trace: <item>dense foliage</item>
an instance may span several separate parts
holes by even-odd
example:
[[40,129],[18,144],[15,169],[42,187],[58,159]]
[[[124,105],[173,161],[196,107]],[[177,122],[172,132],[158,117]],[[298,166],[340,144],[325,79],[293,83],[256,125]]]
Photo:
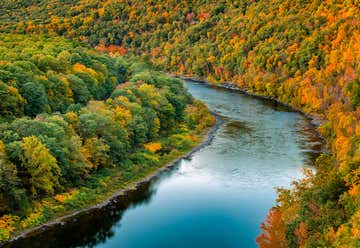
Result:
[[124,65],[119,61],[106,56],[99,55],[89,49],[81,47],[75,44],[56,37],[47,38],[31,36],[26,38],[22,35],[9,35],[2,34],[0,41],[0,92],[2,99],[0,106],[0,110],[1,118],[5,119],[26,116],[33,117],[42,112],[63,112],[77,104],[85,105],[90,99],[97,100],[106,99],[111,93],[115,89],[116,85],[124,81],[126,72]]
[[[112,53],[145,54],[160,68],[183,75],[203,77],[212,82],[231,81],[248,91],[276,98],[315,116],[322,124],[319,130],[327,140],[328,149],[332,154],[322,155],[317,162],[317,174],[307,172],[308,176],[301,182],[296,182],[294,191],[280,190],[277,205],[271,212],[258,242],[261,247],[332,247],[360,247],[360,188],[359,184],[360,142],[360,32],[359,0],[309,1],[305,0],[211,1],[161,1],[125,1],[117,0],[97,1],[93,0],[73,1],[4,1],[0,5],[0,29],[5,32],[30,33],[55,33],[88,43],[101,51],[108,51]],[[8,97],[13,106],[23,106],[23,100],[13,88]],[[35,109],[45,105],[39,98],[34,105]],[[0,89],[9,90],[2,84]],[[5,112],[11,107],[4,105]]]
[[[0,240],[8,239],[12,232],[35,226],[50,219],[55,213],[60,212],[58,202],[63,203],[66,211],[77,207],[68,206],[64,198],[69,198],[69,191],[81,194],[95,187],[98,191],[103,178],[94,186],[97,176],[107,170],[114,169],[114,174],[120,173],[119,182],[125,182],[126,173],[136,178],[147,170],[159,166],[180,152],[185,151],[194,146],[199,140],[198,136],[215,122],[203,104],[196,101],[188,94],[181,81],[146,69],[148,65],[141,63],[126,63],[121,59],[97,54],[90,49],[79,46],[62,38],[37,36],[11,35],[0,35],[0,54],[1,101],[0,110],[2,118],[0,124],[0,215]],[[80,204],[95,203],[87,198]],[[84,189],[77,191],[73,190],[80,187]]]

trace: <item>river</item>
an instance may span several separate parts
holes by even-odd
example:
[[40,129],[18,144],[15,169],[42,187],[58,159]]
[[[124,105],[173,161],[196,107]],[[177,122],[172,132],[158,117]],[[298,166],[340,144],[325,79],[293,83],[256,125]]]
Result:
[[186,82],[187,87],[194,97],[206,103],[210,110],[220,115],[224,122],[216,132],[211,144],[194,153],[190,159],[183,159],[171,170],[161,173],[157,178],[125,197],[120,197],[117,202],[105,208],[81,215],[65,225],[61,225],[13,243],[10,247],[127,247],[134,248],[147,247],[223,247],[256,247],[255,239],[260,233],[260,224],[266,217],[267,212],[274,204],[276,197],[276,187],[291,187],[291,181],[302,177],[301,166],[311,166],[322,145],[308,120],[300,114],[271,101],[263,100],[225,89],[213,88],[197,82]]

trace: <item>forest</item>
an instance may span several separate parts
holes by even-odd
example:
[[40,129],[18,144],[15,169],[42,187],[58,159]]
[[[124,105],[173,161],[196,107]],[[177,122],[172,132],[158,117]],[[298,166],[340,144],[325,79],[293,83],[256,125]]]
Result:
[[[327,142],[327,151],[316,160],[316,172],[307,171],[304,180],[294,182],[293,190],[279,189],[278,199],[262,226],[263,233],[257,239],[259,247],[357,247],[360,243],[360,76],[360,3],[356,0],[309,1],[305,0],[211,1],[160,1],[156,0],[138,1],[109,0],[105,1],[86,0],[76,1],[33,1],[7,0],[0,3],[0,32],[5,33],[55,35],[63,36],[107,54],[139,58],[152,63],[156,69],[180,75],[204,79],[213,83],[232,82],[246,91],[277,99],[311,115],[319,124],[318,130]],[[72,179],[66,178],[68,165],[74,163],[79,171],[84,170],[91,174],[96,169],[115,162],[122,156],[112,153],[112,145],[119,146],[124,150],[146,142],[154,135],[152,127],[145,127],[146,133],[132,134],[131,124],[125,134],[114,130],[117,135],[133,135],[138,141],[133,144],[113,144],[102,135],[81,133],[81,126],[91,121],[91,109],[100,108],[107,113],[116,111],[116,98],[141,99],[141,93],[125,94],[122,88],[114,90],[119,80],[125,80],[137,69],[123,61],[116,61],[104,55],[95,55],[87,49],[76,47],[71,43],[63,44],[69,52],[59,51],[48,41],[41,49],[46,54],[33,56],[34,51],[27,49],[20,55],[12,43],[5,40],[22,39],[21,36],[5,35],[1,43],[1,93],[9,99],[1,102],[1,116],[15,121],[1,127],[2,159],[9,162],[9,169],[2,170],[15,178],[15,166],[31,160],[32,155],[26,153],[27,147],[39,147],[39,153],[53,157],[52,170],[47,172],[47,188],[38,189],[28,173],[22,184],[25,190],[17,185],[18,179],[10,180],[13,191],[1,189],[11,194],[3,197],[4,209],[20,208],[19,193],[32,197],[52,193],[61,185],[82,179],[71,172]],[[71,159],[64,149],[55,148],[58,143],[47,125],[71,134],[66,145],[83,144],[79,149],[98,149],[109,156],[106,160],[91,157],[89,152]],[[189,96],[170,96],[166,99],[174,108],[174,119],[183,117],[184,106],[179,106],[179,97],[190,100]],[[17,134],[23,125],[30,125],[34,121],[41,122],[47,132],[35,138],[29,127]],[[161,126],[161,111],[171,111],[165,108],[161,110],[145,111],[148,118],[156,113],[160,121],[160,130],[168,130],[172,128]],[[135,74],[130,81],[138,82],[145,74]],[[18,84],[30,75],[31,81],[23,85]],[[148,91],[155,91],[159,86],[150,84]],[[102,104],[97,101],[108,99]],[[15,56],[21,56],[21,62]],[[137,92],[132,86],[126,86]]]
[[149,71],[149,65],[142,61],[131,63],[121,59],[99,54],[95,51],[59,37],[32,36],[1,34],[0,47],[1,51],[0,66],[1,121],[0,126],[0,159],[1,163],[0,180],[0,240],[4,241],[11,237],[12,233],[39,225],[67,211],[78,209],[105,199],[98,193],[103,193],[107,196],[122,185],[142,176],[178,156],[199,142],[204,131],[214,123],[214,119],[203,104],[195,100],[184,88],[180,80],[171,78],[155,71]]

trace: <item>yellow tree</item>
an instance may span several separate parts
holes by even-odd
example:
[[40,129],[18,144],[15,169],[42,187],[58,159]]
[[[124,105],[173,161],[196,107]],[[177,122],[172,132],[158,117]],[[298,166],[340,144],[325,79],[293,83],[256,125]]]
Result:
[[102,139],[99,139],[95,137],[93,138],[86,139],[84,144],[82,148],[82,152],[86,159],[90,167],[91,168],[96,171],[99,167],[105,167],[109,162],[109,155],[110,147],[106,144],[104,143]]
[[21,145],[23,150],[22,161],[22,165],[25,169],[29,176],[29,183],[33,197],[41,193],[49,194],[53,194],[55,190],[59,185],[58,179],[61,174],[60,168],[58,167],[57,162],[55,158],[50,152],[46,146],[41,143],[37,137],[32,136],[22,138],[22,143]]

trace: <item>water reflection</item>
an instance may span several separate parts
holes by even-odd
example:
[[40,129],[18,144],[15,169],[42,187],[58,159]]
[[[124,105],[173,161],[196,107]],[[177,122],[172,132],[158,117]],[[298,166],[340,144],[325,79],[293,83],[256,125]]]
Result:
[[108,205],[100,209],[91,210],[90,212],[84,213],[76,217],[66,221],[51,228],[46,228],[38,233],[32,235],[26,239],[19,239],[18,241],[5,245],[5,247],[23,247],[42,248],[65,247],[94,247],[105,242],[115,234],[114,228],[121,228],[121,220],[125,210],[133,209],[137,207],[146,205],[151,202],[151,197],[155,194],[157,189],[156,185],[170,176],[174,171],[176,165],[173,169],[164,171],[152,182],[143,183],[127,195],[120,196]]

